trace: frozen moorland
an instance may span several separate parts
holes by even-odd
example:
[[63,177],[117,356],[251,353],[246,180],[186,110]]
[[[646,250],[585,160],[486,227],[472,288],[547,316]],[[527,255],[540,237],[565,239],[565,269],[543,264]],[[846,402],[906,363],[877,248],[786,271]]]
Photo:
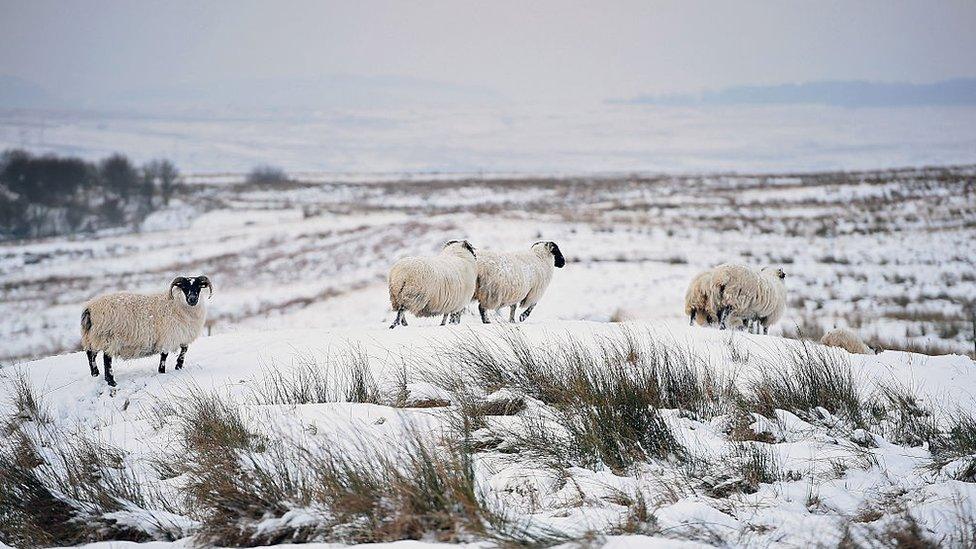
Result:
[[[5,439],[0,450],[0,542],[18,546],[130,541],[231,546],[285,543],[460,542],[481,545],[558,545],[577,540],[612,546],[890,546],[897,542],[968,546],[976,540],[973,504],[976,475],[976,365],[971,358],[976,228],[976,167],[963,166],[841,173],[767,175],[423,178],[403,181],[317,178],[265,187],[244,184],[232,176],[194,178],[171,207],[152,215],[137,234],[116,232],[0,245],[0,327]],[[472,307],[459,326],[437,327],[437,319],[417,319],[391,332],[385,274],[398,256],[434,253],[445,240],[464,237],[482,249],[522,248],[541,238],[558,242],[567,260],[527,323],[481,325]],[[90,375],[78,344],[79,315],[85,299],[113,290],[162,291],[176,274],[209,276],[215,287],[207,331],[188,351],[186,369],[157,375],[155,357],[115,364],[116,390]],[[685,287],[696,271],[729,260],[785,269],[790,306],[767,337],[688,326],[682,307]],[[823,329],[846,325],[887,350],[877,355],[853,355],[815,343]]]
[[539,239],[556,240],[570,264],[556,272],[547,297],[533,314],[533,320],[652,320],[682,322],[684,290],[695,272],[723,262],[781,266],[786,272],[790,303],[785,316],[771,333],[818,338],[822,329],[849,326],[881,346],[940,354],[973,352],[972,315],[976,284],[972,244],[976,238],[976,167],[960,167],[794,175],[635,176],[520,178],[502,177],[397,181],[299,182],[263,187],[206,178],[184,188],[171,208],[153,213],[138,233],[106,232],[69,238],[0,243],[0,362],[5,363],[78,349],[80,312],[86,299],[111,290],[163,291],[175,275],[207,274],[217,287],[209,316],[209,332],[300,327],[386,327],[391,322],[385,279],[389,266],[400,256],[433,253],[447,240],[466,237],[477,247],[496,249],[526,248]]

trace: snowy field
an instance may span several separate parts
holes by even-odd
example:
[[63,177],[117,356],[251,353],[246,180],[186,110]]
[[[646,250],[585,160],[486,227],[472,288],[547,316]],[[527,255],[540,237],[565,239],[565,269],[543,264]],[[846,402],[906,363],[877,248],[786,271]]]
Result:
[[[329,543],[392,542],[403,548],[441,541],[493,545],[557,545],[576,539],[607,546],[882,546],[897,538],[963,547],[976,541],[973,503],[976,499],[976,382],[971,319],[976,293],[976,167],[965,166],[840,173],[766,175],[412,178],[407,180],[306,174],[301,182],[267,188],[245,185],[234,175],[197,178],[170,208],[153,214],[140,231],[0,244],[0,375],[9,394],[0,411],[8,435],[0,452],[0,531],[12,545],[66,545],[111,540],[232,546],[314,541]],[[526,325],[481,325],[472,306],[458,326],[440,328],[435,319],[411,319],[410,327],[392,330],[384,275],[397,256],[434,253],[445,240],[467,237],[478,248],[523,248],[540,239],[556,240],[567,259]],[[206,335],[190,347],[185,370],[156,374],[156,357],[116,363],[116,390],[89,375],[77,332],[82,303],[92,295],[117,290],[162,291],[176,274],[209,276],[215,286]],[[702,268],[729,261],[780,266],[788,273],[789,308],[767,337],[687,326],[682,299],[689,279]],[[848,326],[888,349],[879,355],[855,356],[805,341],[834,326]]]
[[450,327],[242,330],[203,338],[191,347],[186,369],[157,375],[153,357],[116,366],[117,390],[88,375],[83,353],[67,354],[0,370],[14,391],[3,409],[9,435],[0,464],[5,491],[0,522],[12,544],[25,538],[46,546],[112,539],[229,546],[315,541],[351,543],[419,539],[424,542],[476,542],[480,546],[559,545],[573,539],[608,546],[886,547],[894,538],[960,548],[973,543],[976,488],[976,363],[963,356],[932,357],[892,351],[868,357],[777,338],[694,328],[665,322],[623,323],[545,321],[512,328],[503,324]]
[[[523,248],[540,239],[557,241],[570,263],[555,275],[547,298],[533,314],[536,320],[650,320],[682,323],[683,295],[689,279],[702,269],[723,262],[780,265],[787,273],[790,307],[771,333],[819,337],[820,330],[845,325],[887,348],[910,348],[932,353],[972,353],[972,314],[976,283],[972,245],[976,237],[974,167],[800,176],[645,176],[592,178],[484,179],[394,182],[300,183],[269,189],[223,183],[194,185],[169,209],[152,214],[139,234],[110,233],[0,245],[0,363],[78,349],[78,320],[83,303],[96,294],[114,290],[162,291],[176,274],[210,276],[217,290],[210,309],[209,332],[215,334],[244,329],[271,330],[300,327],[385,327],[392,321],[384,278],[397,256],[434,253],[447,239],[468,238],[477,248]],[[475,321],[473,307],[464,322]]]

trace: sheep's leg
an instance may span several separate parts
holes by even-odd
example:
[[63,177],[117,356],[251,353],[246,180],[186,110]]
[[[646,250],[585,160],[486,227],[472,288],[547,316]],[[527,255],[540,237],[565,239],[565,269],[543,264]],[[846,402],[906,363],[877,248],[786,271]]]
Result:
[[727,318],[730,311],[730,307],[722,307],[718,312],[718,318],[720,330],[725,330],[727,327]]
[[759,331],[759,327],[761,327],[763,335],[768,335],[768,317],[766,318],[760,319],[758,322],[759,326],[757,326],[757,334]]
[[188,345],[180,345],[180,352],[177,358],[175,368],[176,370],[180,370],[183,368],[185,355],[188,349]]
[[158,368],[158,373],[165,373],[166,369],[166,362],[168,354],[166,353],[160,353],[160,360]]
[[394,328],[400,324],[406,325],[404,318],[404,308],[397,309],[397,314],[395,319],[393,323],[391,324],[390,329]]
[[453,324],[458,324],[458,326],[461,322],[462,315],[462,311],[457,311],[451,315],[451,320]]
[[103,353],[104,376],[106,383],[110,386],[115,387],[117,384],[114,378],[112,371],[112,357],[105,353]]
[[511,305],[510,308],[510,321],[511,323],[515,323],[516,319],[515,314],[517,309],[517,305]]
[[487,311],[481,304],[479,304],[478,308],[481,319],[484,324],[489,324],[490,322],[488,318]]
[[445,326],[449,317],[449,314],[444,314],[442,318],[442,322],[440,324],[441,326]]
[[90,351],[89,349],[86,353],[92,377],[98,377],[100,373],[96,363],[97,351]]
[[519,318],[519,322],[523,322],[528,318],[535,306],[534,304],[526,308],[521,314]]
[[694,326],[697,310],[693,309],[692,310],[690,314],[690,319],[689,326]]

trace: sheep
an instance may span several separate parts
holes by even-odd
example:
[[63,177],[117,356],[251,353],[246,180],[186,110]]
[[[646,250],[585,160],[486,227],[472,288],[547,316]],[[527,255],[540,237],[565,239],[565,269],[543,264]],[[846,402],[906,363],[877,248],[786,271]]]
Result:
[[505,307],[510,307],[509,322],[515,322],[515,312],[519,305],[525,308],[519,317],[519,321],[525,321],[529,316],[549,285],[553,272],[553,268],[563,268],[566,262],[557,244],[551,241],[540,241],[533,244],[529,250],[506,252],[496,252],[484,251],[480,253],[477,262],[477,287],[473,299],[479,302],[478,309],[483,323],[490,323],[487,314],[487,310],[495,310]]
[[200,294],[205,287],[213,296],[213,286],[207,276],[185,277],[174,278],[166,292],[147,295],[123,292],[102,295],[87,302],[81,316],[82,347],[86,352],[92,377],[100,376],[96,361],[98,351],[103,353],[105,383],[114,388],[117,384],[112,373],[112,358],[131,359],[160,354],[158,373],[165,373],[166,360],[169,353],[180,349],[175,368],[181,370],[188,347],[200,334],[206,319],[206,303],[200,300]]
[[768,334],[768,328],[779,320],[785,311],[787,298],[785,282],[786,274],[780,267],[768,266],[760,269],[760,279],[764,284],[760,285],[752,308],[750,312],[753,319],[758,320],[757,331],[760,326],[764,334]]
[[735,264],[724,264],[715,268],[709,288],[716,298],[716,306],[720,328],[724,329],[745,322],[751,327],[755,325],[757,330],[761,329],[763,333],[768,333],[769,326],[779,320],[785,310],[786,303],[785,272],[778,267],[765,267],[758,272],[746,266]]
[[407,311],[418,317],[443,315],[441,326],[446,325],[449,316],[452,324],[460,324],[460,315],[466,304],[472,300],[476,284],[477,272],[475,250],[467,240],[453,240],[446,243],[439,255],[432,257],[406,257],[396,261],[390,271],[388,281],[390,304],[396,315],[390,330],[399,325],[407,326],[405,315]]
[[710,269],[700,273],[693,278],[686,292],[685,301],[685,313],[689,318],[689,325],[693,325],[697,322],[701,326],[712,324],[717,321],[716,300],[716,292],[711,291],[711,284],[715,271]]
[[848,329],[840,328],[836,328],[824,334],[820,341],[823,345],[840,348],[854,354],[873,354],[876,352],[866,344],[863,341],[856,333]]

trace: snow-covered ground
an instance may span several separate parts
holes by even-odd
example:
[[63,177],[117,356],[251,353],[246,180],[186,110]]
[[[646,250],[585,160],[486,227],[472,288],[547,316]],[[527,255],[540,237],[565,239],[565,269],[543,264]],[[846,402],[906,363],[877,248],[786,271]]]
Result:
[[[361,521],[376,520],[377,541],[420,536],[423,541],[394,544],[405,548],[439,540],[489,544],[500,539],[554,543],[581,536],[614,547],[699,545],[798,546],[855,544],[911,531],[937,544],[963,546],[972,541],[976,435],[976,368],[972,358],[972,313],[976,299],[976,167],[769,175],[604,176],[375,178],[304,174],[305,181],[265,188],[241,184],[242,175],[199,176],[168,209],[153,214],[138,233],[111,231],[91,235],[0,244],[0,374],[7,389],[29,387],[38,400],[7,398],[0,409],[8,434],[0,469],[37,472],[73,516],[86,524],[60,543],[113,539],[156,539],[167,545],[264,543],[311,540],[369,541]],[[411,317],[410,327],[391,330],[385,275],[397,256],[434,253],[453,238],[467,238],[479,248],[518,249],[541,239],[557,241],[567,260],[528,322],[513,328],[499,318],[483,327],[472,308],[457,327]],[[156,357],[116,363],[117,390],[90,376],[77,341],[83,301],[108,290],[162,291],[175,275],[208,275],[215,286],[206,335],[191,346],[185,370],[156,374]],[[729,261],[780,265],[786,272],[790,306],[769,337],[689,327],[682,311],[685,285],[702,268]],[[642,380],[641,369],[686,364],[696,373],[667,389],[650,417],[614,416],[600,401],[542,394],[531,386],[573,377],[573,360],[588,365],[591,382],[619,369]],[[417,531],[406,526],[397,513],[416,504],[389,479],[390,463],[411,467],[411,440],[419,433],[434,437],[436,482],[469,477],[453,460],[459,441],[477,493],[502,520],[464,499],[464,485],[443,488],[453,518],[476,516],[475,522],[438,527],[436,508]],[[343,508],[324,465],[353,456],[386,475],[372,493],[391,490],[354,521],[336,514]],[[890,349],[878,355],[853,356],[778,336],[812,336],[835,325],[851,327]],[[776,371],[801,380],[805,364],[815,372],[851,373],[804,397],[763,401],[764,380]],[[209,497],[199,475],[226,473],[271,500],[217,505],[229,483]],[[192,422],[211,393],[241,420],[239,449],[222,438],[221,423]],[[8,525],[20,503],[0,496],[0,531]],[[521,337],[537,360],[519,362],[507,346]],[[529,363],[542,365],[542,374],[489,378]],[[632,422],[640,425],[637,444],[620,433]],[[0,481],[37,488],[19,476],[6,474]],[[609,378],[614,394],[629,394],[620,378]],[[657,394],[643,389],[619,410]],[[242,460],[195,468],[222,455]],[[213,527],[225,513],[235,534]],[[621,353],[629,332],[641,349]],[[74,462],[65,447],[92,458]],[[205,454],[211,435],[220,452]],[[936,356],[895,351],[908,346]]]
[[[467,435],[482,445],[472,455],[476,486],[484,498],[528,531],[553,532],[624,546],[674,546],[684,539],[699,544],[759,546],[836,546],[846,533],[855,542],[902,520],[907,510],[925,538],[950,547],[970,542],[976,490],[968,457],[943,457],[934,446],[909,444],[894,408],[860,427],[841,410],[797,410],[789,402],[765,416],[747,413],[742,434],[728,410],[661,409],[676,443],[692,457],[648,458],[622,468],[598,460],[555,467],[544,457],[505,439],[542,421],[553,440],[560,440],[559,405],[524,392],[527,386],[515,384],[491,395],[451,392],[438,372],[460,373],[466,366],[449,349],[471,348],[505,361],[507,341],[524,340],[540,362],[561,355],[558,347],[572,341],[600,357],[607,344],[631,334],[648,355],[632,359],[638,367],[664,364],[668,351],[693,358],[691,364],[733,384],[748,394],[750,383],[782,365],[790,340],[688,327],[681,321],[625,323],[546,321],[513,328],[502,324],[451,327],[421,326],[389,330],[382,327],[243,330],[202,338],[191,347],[185,369],[157,375],[155,357],[116,365],[116,390],[89,376],[83,352],[57,356],[0,371],[8,382],[23,374],[39,398],[38,412],[9,400],[3,409],[10,425],[39,440],[40,459],[57,460],[58,431],[84,435],[117,452],[117,464],[100,466],[98,475],[128,475],[173,501],[194,491],[183,486],[196,477],[179,469],[200,456],[180,450],[187,443],[182,405],[191,393],[216,395],[241,413],[245,428],[261,438],[250,459],[277,459],[275,441],[297,441],[304,452],[329,451],[354,456],[404,452],[403,443],[416,433],[449,440],[458,436],[456,418],[464,398],[519,398],[521,407],[500,415],[487,414],[485,426]],[[833,367],[849,372],[866,405],[881,405],[880,386],[909,388],[920,410],[936,410],[938,422],[947,420],[946,411],[976,413],[976,363],[963,356],[928,357],[890,350],[874,357],[815,349],[812,356],[828,357]],[[283,542],[319,526],[323,536],[338,536],[331,510],[298,500],[302,464],[294,463],[290,484],[281,484],[283,509],[246,519],[250,512],[239,508],[239,530]],[[163,509],[156,499],[123,503],[106,524],[180,538],[174,545],[186,545],[194,533],[207,539],[206,508],[189,505]],[[268,379],[276,372],[292,380],[302,368],[329,373],[328,384],[341,396],[282,403],[269,391]],[[365,402],[348,402],[341,391],[350,353],[360,357],[377,392]],[[274,477],[248,488],[261,493],[281,478]],[[764,468],[753,479],[745,463]],[[211,425],[203,426],[209,437],[223,436]],[[443,533],[429,532],[425,540],[447,539]],[[88,508],[90,521],[106,521]],[[458,539],[478,540],[472,532]]]

